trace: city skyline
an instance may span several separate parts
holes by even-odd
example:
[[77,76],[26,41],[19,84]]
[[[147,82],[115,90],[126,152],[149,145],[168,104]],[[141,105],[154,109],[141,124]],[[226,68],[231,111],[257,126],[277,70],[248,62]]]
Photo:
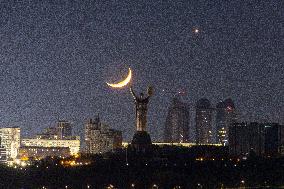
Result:
[[111,89],[104,83],[119,81],[130,66],[133,71],[132,85],[137,92],[142,91],[149,85],[154,85],[154,94],[149,105],[148,131],[153,140],[162,140],[166,116],[172,97],[179,94],[183,101],[190,104],[191,120],[193,120],[194,104],[201,98],[208,98],[213,105],[226,98],[233,98],[242,121],[266,120],[270,122],[284,123],[283,107],[284,103],[283,53],[281,51],[283,13],[281,12],[283,5],[278,1],[255,1],[255,4],[236,2],[192,2],[182,1],[178,3],[159,1],[157,3],[144,1],[138,3],[124,2],[112,2],[108,4],[93,2],[37,2],[1,2],[0,7],[1,12],[0,35],[1,44],[0,49],[0,80],[2,88],[0,94],[1,118],[0,127],[16,126],[33,135],[50,126],[59,118],[73,122],[75,133],[83,135],[84,122],[98,113],[111,127],[122,131],[125,139],[129,141],[135,131],[135,114],[128,88],[117,90]]

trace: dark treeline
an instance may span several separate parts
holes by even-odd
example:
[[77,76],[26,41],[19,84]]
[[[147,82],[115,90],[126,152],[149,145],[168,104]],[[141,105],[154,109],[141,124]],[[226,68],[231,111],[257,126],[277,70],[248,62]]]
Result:
[[90,159],[92,164],[84,166],[65,167],[60,164],[61,159],[47,158],[26,168],[18,169],[2,166],[0,170],[0,188],[29,188],[42,188],[42,187],[58,189],[67,186],[74,189],[87,188],[88,184],[92,188],[105,188],[110,184],[117,188],[125,189],[134,187],[140,189],[151,188],[154,184],[164,189],[183,188],[187,189],[192,188],[215,188],[249,186],[279,186],[284,183],[284,158],[271,158],[267,159],[258,157],[252,155],[246,160],[230,159],[227,154],[227,149],[220,147],[209,147],[189,148],[166,146],[164,147],[154,147],[154,149],[146,154],[137,153],[129,148],[127,151],[123,150],[118,152],[92,156],[82,156],[82,158]]

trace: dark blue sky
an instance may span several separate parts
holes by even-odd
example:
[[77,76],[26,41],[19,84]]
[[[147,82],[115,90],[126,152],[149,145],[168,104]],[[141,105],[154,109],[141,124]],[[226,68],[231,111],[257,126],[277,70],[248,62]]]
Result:
[[[1,86],[0,97],[0,126],[20,126],[24,135],[37,133],[46,127],[54,124],[57,118],[73,121],[76,133],[83,133],[83,124],[88,118],[100,113],[102,120],[114,128],[122,130],[125,138],[129,141],[134,132],[134,121],[135,115],[132,99],[127,88],[119,90],[107,88],[105,81],[115,82],[126,76],[128,67],[134,71],[133,84],[136,91],[145,90],[148,84],[154,85],[155,93],[149,105],[149,131],[154,140],[162,139],[165,119],[171,98],[181,90],[187,93],[181,98],[190,105],[192,113],[194,104],[199,98],[206,97],[214,104],[230,96],[234,101],[241,120],[265,120],[284,123],[284,10],[284,2],[280,0],[268,1],[264,0],[250,1],[162,1],[109,1],[104,3],[92,1],[73,1],[54,0],[50,1],[0,1],[0,82]],[[200,29],[198,33],[193,32],[196,28]]]

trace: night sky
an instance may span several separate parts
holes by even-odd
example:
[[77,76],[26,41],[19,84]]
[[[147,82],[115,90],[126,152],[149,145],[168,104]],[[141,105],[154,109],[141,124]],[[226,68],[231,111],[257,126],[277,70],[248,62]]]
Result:
[[107,123],[113,128],[122,130],[126,141],[131,140],[135,127],[135,118],[134,105],[128,88],[111,89],[104,82],[116,82],[126,77],[129,66],[133,71],[133,86],[136,92],[145,91],[148,85],[152,85],[156,91],[149,105],[148,130],[154,140],[162,139],[166,114],[173,96],[177,96],[189,104],[193,121],[195,101],[203,97],[208,98],[214,107],[220,100],[231,97],[235,103],[239,116],[239,120],[263,120],[284,123],[284,0],[230,1],[205,0],[195,1],[176,1],[157,0],[131,1],[114,0],[103,3],[94,1],[65,1],[61,0],[39,1],[1,1],[0,6],[0,99],[0,127],[13,126],[20,126],[24,136],[36,134],[46,127],[54,125],[58,118],[72,121],[76,134],[83,134],[83,125],[89,117],[94,117],[99,113],[103,122]]

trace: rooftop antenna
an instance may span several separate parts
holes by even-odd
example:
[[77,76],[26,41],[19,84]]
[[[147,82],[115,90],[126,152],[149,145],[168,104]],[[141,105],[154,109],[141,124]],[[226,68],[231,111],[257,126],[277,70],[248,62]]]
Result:
[[97,115],[95,119],[97,122],[100,122],[100,116],[98,112]]
[[59,122],[60,121],[60,117],[58,112],[55,113],[56,119],[56,121]]

